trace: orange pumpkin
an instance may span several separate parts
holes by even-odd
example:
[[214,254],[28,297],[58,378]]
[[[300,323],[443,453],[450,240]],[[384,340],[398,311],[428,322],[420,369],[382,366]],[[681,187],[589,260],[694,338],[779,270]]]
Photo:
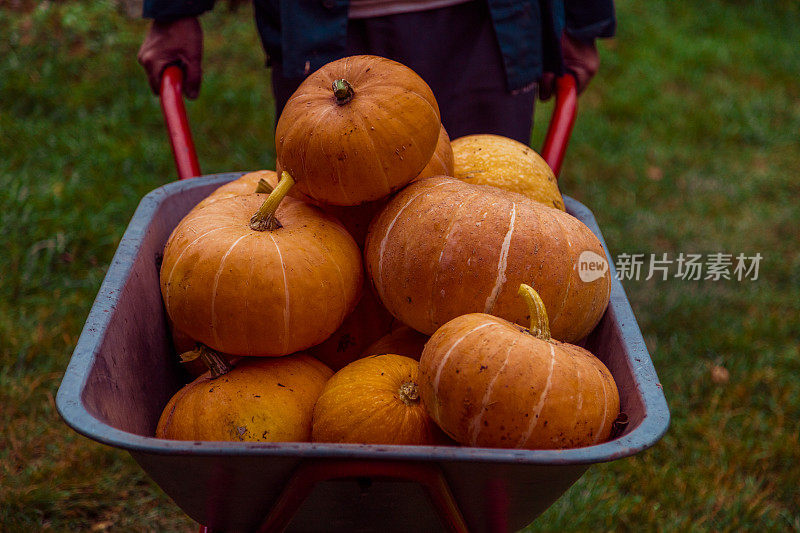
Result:
[[417,387],[418,365],[417,361],[400,355],[387,354],[358,359],[337,372],[326,384],[314,408],[312,435],[312,441],[319,442],[419,445],[444,443],[444,437],[430,418],[420,401]]
[[194,349],[197,343],[197,341],[182,331],[176,328],[172,320],[168,318],[168,324],[172,339],[174,352],[177,354],[181,354]]
[[185,386],[171,398],[159,419],[155,437],[176,440],[211,441],[265,441],[274,442],[289,441],[298,442],[310,440],[313,407],[332,371],[319,361],[305,354],[297,354],[281,358],[241,360],[234,368],[205,349],[204,356],[213,369]]
[[278,122],[276,132],[276,152],[281,168],[296,178],[299,191],[321,202],[339,205],[355,205],[379,199],[404,186],[420,173],[430,160],[436,146],[441,126],[438,106],[430,88],[417,74],[404,65],[382,57],[364,55],[344,58],[327,64],[309,76],[287,102]]
[[550,339],[544,304],[531,288],[523,285],[520,289],[529,303],[532,318],[530,330],[488,314],[477,313],[460,316],[441,327],[427,343],[420,361],[420,394],[432,417],[445,432],[461,444],[482,447],[549,449],[589,446],[606,440],[619,413],[619,395],[612,375],[600,361],[584,348]]
[[419,361],[425,344],[429,337],[405,325],[402,325],[393,331],[374,342],[363,351],[362,356],[389,354],[387,353],[402,355]]
[[441,126],[439,135],[434,153],[427,165],[418,175],[414,180],[415,181],[430,177],[442,175],[449,176],[454,176],[454,154],[449,137],[443,125]]
[[611,280],[607,270],[596,279],[584,281],[579,274],[578,263],[582,254],[589,253],[602,259],[606,256],[599,240],[584,224],[564,212],[536,203],[523,196],[492,187],[468,184],[452,178],[436,177],[413,183],[397,194],[372,223],[365,248],[365,262],[376,291],[386,308],[402,322],[425,334],[431,334],[448,320],[474,311],[492,314],[520,324],[526,323],[529,317],[527,307],[515,296],[519,283],[529,283],[537,289],[551,312],[553,337],[572,343],[586,336],[599,321],[609,301]]
[[[387,204],[389,198],[383,198],[353,206],[344,206],[323,204],[315,201],[308,197],[298,192],[292,196],[317,205],[324,211],[332,215],[339,220],[352,236],[360,248],[364,247],[370,222]],[[452,176],[454,174],[453,153],[447,132],[442,125],[434,153],[426,166],[414,180],[414,181],[438,175]],[[270,177],[266,180],[274,186],[277,182],[277,177]],[[280,175],[280,165],[278,165],[278,175]],[[294,188],[291,192],[295,192]]]
[[[194,209],[199,209],[219,199],[256,193],[268,193],[272,191],[278,180],[274,170],[262,170],[244,174],[238,178],[217,188],[208,196],[197,204]],[[176,328],[172,320],[168,320],[174,349],[177,354],[194,351],[197,341],[182,331]],[[182,360],[183,366],[191,376],[197,377],[206,371],[205,366],[199,359],[194,358],[190,361]]]
[[385,309],[368,285],[362,292],[361,298],[353,312],[348,315],[341,327],[322,343],[309,349],[308,353],[317,358],[335,371],[339,370],[351,362],[361,357],[365,347],[389,331],[394,320],[393,316]]
[[339,327],[358,301],[363,276],[360,252],[352,238],[336,220],[304,202],[284,197],[292,182],[291,177],[284,173],[285,177],[265,202],[262,195],[256,194],[220,199],[202,208],[191,211],[174,230],[167,243],[161,268],[161,290],[166,309],[175,326],[191,337],[218,351],[234,355],[275,356],[290,354],[322,342]]

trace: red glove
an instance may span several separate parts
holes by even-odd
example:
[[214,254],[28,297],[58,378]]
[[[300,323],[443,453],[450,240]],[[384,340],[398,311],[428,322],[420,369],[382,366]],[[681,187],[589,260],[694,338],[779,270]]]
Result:
[[200,23],[196,17],[187,17],[168,22],[153,22],[139,50],[137,57],[147,74],[149,83],[154,93],[158,94],[160,87],[160,81],[164,70],[168,65],[177,64],[184,70],[183,92],[187,98],[193,99],[198,96],[202,77],[202,67],[203,37]]
[[[594,42],[588,44],[571,37],[565,31],[561,39],[564,63],[567,71],[575,76],[577,84],[577,90],[579,94],[584,90],[598,70],[599,64],[599,56]],[[555,91],[555,74],[545,71],[539,83],[539,98],[543,101],[549,99]]]

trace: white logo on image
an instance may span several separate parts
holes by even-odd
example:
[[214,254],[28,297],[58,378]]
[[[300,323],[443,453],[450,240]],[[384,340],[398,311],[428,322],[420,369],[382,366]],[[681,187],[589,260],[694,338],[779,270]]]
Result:
[[584,251],[579,255],[577,266],[580,279],[587,283],[592,282],[604,276],[609,269],[608,263],[605,257],[598,254],[592,251]]

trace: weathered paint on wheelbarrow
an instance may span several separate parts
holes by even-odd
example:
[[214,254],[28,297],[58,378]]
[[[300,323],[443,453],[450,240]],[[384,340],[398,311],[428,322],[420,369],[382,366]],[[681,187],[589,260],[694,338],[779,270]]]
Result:
[[[124,235],[84,327],[57,396],[57,406],[65,421],[79,433],[102,443],[125,449],[190,517],[211,528],[226,530],[257,530],[269,516],[265,531],[290,522],[289,530],[364,531],[433,531],[445,527],[458,531],[460,515],[471,531],[517,530],[532,521],[576,481],[591,464],[631,456],[653,445],[667,429],[670,414],[650,358],[621,283],[612,277],[611,305],[598,326],[585,343],[610,369],[619,387],[622,411],[629,417],[625,431],[609,442],[585,448],[564,450],[515,450],[457,447],[431,447],[281,443],[187,442],[152,438],[161,409],[183,382],[172,351],[159,289],[158,273],[162,249],[172,229],[189,209],[218,186],[239,175],[227,174],[172,183],[151,192],[141,202]],[[566,196],[567,210],[588,225],[606,247],[592,213],[583,205]],[[303,493],[298,487],[330,466],[342,472],[321,477]],[[423,476],[444,479],[445,489],[435,489],[437,479],[424,487],[408,480],[422,481]],[[448,494],[461,513],[448,509]]]

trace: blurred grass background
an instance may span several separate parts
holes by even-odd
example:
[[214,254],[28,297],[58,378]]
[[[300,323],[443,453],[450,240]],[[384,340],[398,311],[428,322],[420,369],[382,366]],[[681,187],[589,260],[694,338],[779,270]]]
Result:
[[[624,282],[672,410],[672,428],[657,446],[635,457],[594,467],[529,529],[533,530],[800,530],[800,138],[800,4],[792,1],[732,1],[638,2],[619,0],[619,37],[601,45],[602,71],[580,101],[580,113],[562,174],[562,190],[593,208],[613,254],[746,253],[763,255],[757,281],[632,280]],[[94,297],[119,240],[141,196],[176,175],[157,103],[135,58],[147,22],[129,19],[113,1],[17,2],[0,3],[0,451],[0,530],[194,530],[196,526],[147,478],[127,454],[88,441],[66,428],[55,410],[54,395]],[[266,69],[249,7],[230,13],[222,6],[202,19],[206,37],[205,79],[200,99],[188,107],[204,173],[272,168],[274,157],[273,120]],[[533,146],[540,145],[550,106],[541,105]]]

